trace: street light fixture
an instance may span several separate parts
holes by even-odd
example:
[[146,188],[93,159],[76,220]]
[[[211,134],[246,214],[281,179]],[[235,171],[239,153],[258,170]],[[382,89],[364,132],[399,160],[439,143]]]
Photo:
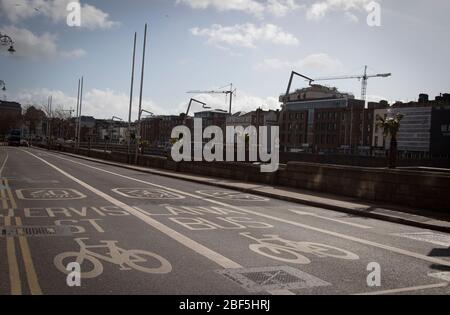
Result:
[[154,116],[154,112],[153,114],[152,112],[142,109],[141,108],[140,117],[142,117],[142,113],[144,113],[144,112],[149,114],[150,116]]
[[207,104],[198,100],[191,98],[189,103],[188,106],[185,117],[184,118],[184,125],[186,125],[187,118],[188,116],[193,102],[199,103],[199,104],[203,105],[203,109],[211,109],[211,107],[207,106]]
[[9,46],[8,53],[9,51],[12,55],[16,51],[14,47],[14,42],[11,37],[5,34],[0,33],[0,44],[3,46]]
[[115,120],[122,121],[124,120],[119,117],[113,116],[111,120],[113,122]]

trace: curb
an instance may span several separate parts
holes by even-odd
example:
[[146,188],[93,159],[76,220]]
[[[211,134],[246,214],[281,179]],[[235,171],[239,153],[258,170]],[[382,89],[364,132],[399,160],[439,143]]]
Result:
[[[232,185],[228,184],[213,182],[208,182],[200,179],[186,178],[180,175],[167,173],[167,171],[160,171],[149,169],[140,169],[134,166],[121,163],[97,159],[70,153],[55,151],[51,151],[67,156],[73,157],[92,162],[102,163],[103,164],[140,172],[155,175],[171,178],[207,185],[233,190],[271,198],[300,204],[308,206],[321,208],[334,211],[355,215],[360,217],[364,217],[376,219],[383,221],[432,230],[441,232],[450,233],[450,227],[440,226],[407,219],[378,213],[366,212],[349,208],[331,205],[327,203],[323,203],[297,198],[279,195],[246,188],[236,187]],[[49,151],[50,150],[34,147],[33,148],[45,151]],[[188,174],[194,176],[196,174]]]

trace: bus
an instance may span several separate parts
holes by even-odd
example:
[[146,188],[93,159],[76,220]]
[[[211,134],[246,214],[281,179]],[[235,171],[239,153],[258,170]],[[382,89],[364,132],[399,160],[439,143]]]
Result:
[[19,129],[13,129],[15,130],[11,130],[11,131],[8,138],[8,145],[11,146],[20,146],[21,144],[21,130]]

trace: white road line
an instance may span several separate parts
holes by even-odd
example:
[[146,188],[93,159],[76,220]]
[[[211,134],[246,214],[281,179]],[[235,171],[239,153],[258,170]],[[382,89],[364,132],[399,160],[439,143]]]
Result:
[[168,187],[137,179],[131,177],[108,171],[103,169],[79,162],[78,162],[52,154],[48,155],[77,164],[113,175],[146,184],[152,186],[157,187],[195,198],[226,207],[251,214],[257,216],[284,223],[325,234],[339,238],[349,240],[354,242],[388,251],[405,256],[411,257],[420,260],[444,266],[450,266],[450,262],[442,259],[432,257],[391,246],[386,245],[363,239],[343,234],[322,229],[297,222],[295,222],[269,215],[264,214],[238,207],[214,200],[192,194]]
[[327,217],[318,215],[313,213],[306,212],[297,210],[290,210],[290,211],[299,215],[305,216],[309,216],[318,218],[322,219],[339,223],[363,229],[372,229],[372,227],[367,226],[350,222],[348,222],[337,219]]
[[378,291],[364,293],[356,294],[354,295],[386,295],[400,293],[411,292],[430,289],[440,288],[447,287],[449,283],[438,283],[440,284],[427,285],[411,287],[395,289],[390,290]]
[[[207,258],[226,269],[238,269],[243,268],[243,266],[195,241],[187,237],[165,225],[157,221],[138,210],[124,203],[80,180],[54,165],[39,157],[27,151],[21,150],[32,156],[46,164],[60,173],[93,193],[133,215],[164,234],[170,237],[184,246]],[[280,294],[287,295],[294,294],[287,290],[273,290],[275,291],[267,291],[275,296]]]
[[3,162],[1,167],[0,168],[0,178],[2,175],[2,173],[4,169],[9,156],[8,152],[6,150],[6,156]]

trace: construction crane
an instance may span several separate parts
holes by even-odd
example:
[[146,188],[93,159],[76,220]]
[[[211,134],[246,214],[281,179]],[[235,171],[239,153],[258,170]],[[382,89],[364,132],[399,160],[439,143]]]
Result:
[[229,103],[229,114],[232,115],[232,108],[233,96],[237,96],[236,95],[237,88],[233,90],[233,85],[231,82],[231,84],[227,86],[231,87],[227,90],[220,90],[200,91],[190,91],[186,93],[191,94],[225,94],[228,99],[228,97],[230,98]]
[[393,75],[390,73],[379,74],[371,75],[367,74],[367,70],[368,68],[369,67],[365,66],[364,74],[360,75],[353,76],[353,75],[346,76],[328,77],[320,78],[312,80],[308,79],[308,80],[311,86],[312,82],[321,81],[343,80],[344,79],[358,79],[362,81],[361,98],[362,100],[366,101],[367,95],[367,93],[368,79],[373,78],[385,78],[390,77]]

